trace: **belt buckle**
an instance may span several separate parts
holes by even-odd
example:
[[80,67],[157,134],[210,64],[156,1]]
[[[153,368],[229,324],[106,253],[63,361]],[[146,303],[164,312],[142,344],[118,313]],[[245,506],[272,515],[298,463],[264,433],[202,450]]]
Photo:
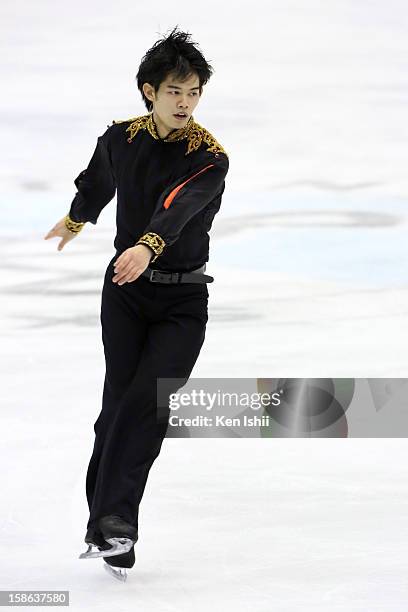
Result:
[[154,274],[159,272],[158,271],[158,270],[153,269],[150,271],[149,280],[151,282],[160,282],[154,278]]
[[[176,272],[162,272],[153,268],[150,272],[149,278],[150,282],[158,282],[165,283],[169,284],[178,283],[182,273]],[[160,275],[158,276],[162,278],[155,278],[155,274]]]

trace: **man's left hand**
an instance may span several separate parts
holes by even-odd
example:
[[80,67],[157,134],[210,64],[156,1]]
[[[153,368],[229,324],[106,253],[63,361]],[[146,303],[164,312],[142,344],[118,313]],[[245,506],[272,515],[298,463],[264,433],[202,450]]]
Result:
[[137,279],[143,271],[147,268],[150,261],[154,254],[148,246],[141,244],[139,244],[124,251],[115,262],[114,266],[115,276],[113,276],[112,281],[121,285],[127,282],[131,282]]

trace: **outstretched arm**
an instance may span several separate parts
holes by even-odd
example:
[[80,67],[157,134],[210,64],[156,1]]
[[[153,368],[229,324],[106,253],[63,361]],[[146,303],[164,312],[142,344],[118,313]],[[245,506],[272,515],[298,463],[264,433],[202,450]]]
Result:
[[98,138],[96,147],[87,168],[80,173],[74,182],[78,190],[71,204],[69,212],[59,221],[54,226],[46,235],[44,239],[60,236],[62,239],[58,245],[59,251],[82,230],[86,222],[96,223],[99,215],[102,210],[114,197],[116,190],[116,183],[112,167],[107,138],[108,129],[103,135]]

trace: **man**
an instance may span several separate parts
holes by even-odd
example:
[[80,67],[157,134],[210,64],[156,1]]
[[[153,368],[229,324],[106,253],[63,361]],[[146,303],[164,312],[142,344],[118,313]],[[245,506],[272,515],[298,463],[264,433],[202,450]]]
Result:
[[[96,223],[101,210],[111,201],[117,189],[117,232],[114,242],[116,252],[106,269],[101,302],[101,324],[106,366],[102,410],[94,425],[95,443],[87,474],[86,491],[90,513],[85,540],[89,547],[82,557],[104,556],[105,562],[114,567],[132,567],[134,563],[134,545],[138,537],[138,511],[150,467],[159,453],[168,422],[157,424],[157,379],[181,379],[177,387],[169,387],[168,392],[173,393],[187,382],[203,344],[207,319],[208,283],[214,279],[204,274],[209,255],[209,229],[220,206],[229,164],[227,153],[211,133],[196,122],[192,114],[198,103],[205,84],[213,71],[187,34],[173,29],[168,36],[156,42],[143,58],[136,79],[149,114],[113,123],[98,140],[96,148],[88,166],[74,181],[78,191],[67,214],[45,237],[61,236],[59,251],[81,231],[86,222]],[[97,546],[99,551],[91,552],[92,546]]]

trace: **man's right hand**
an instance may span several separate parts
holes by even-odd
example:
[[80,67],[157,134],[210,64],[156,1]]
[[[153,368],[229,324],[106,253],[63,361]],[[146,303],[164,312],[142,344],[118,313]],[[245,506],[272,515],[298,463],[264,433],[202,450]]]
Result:
[[67,229],[65,222],[65,215],[61,220],[57,222],[54,226],[44,237],[45,240],[55,237],[62,237],[62,239],[59,243],[57,248],[59,252],[62,250],[66,243],[76,237],[76,234]]

